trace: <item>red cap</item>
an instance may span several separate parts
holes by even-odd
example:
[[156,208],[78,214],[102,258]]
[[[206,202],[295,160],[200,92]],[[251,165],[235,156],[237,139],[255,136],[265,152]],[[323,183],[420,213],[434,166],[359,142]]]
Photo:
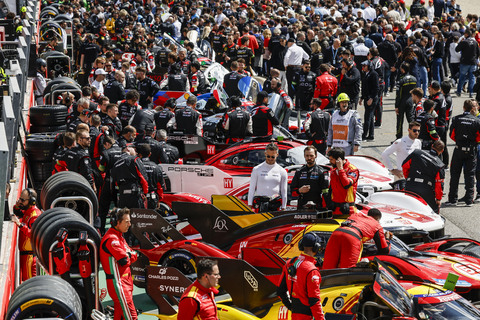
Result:
[[423,6],[425,4],[425,0],[420,0],[420,2]]
[[405,1],[403,0],[399,0],[398,3],[401,4],[405,4]]
[[242,8],[248,8],[247,3],[246,5],[245,3],[240,6]]

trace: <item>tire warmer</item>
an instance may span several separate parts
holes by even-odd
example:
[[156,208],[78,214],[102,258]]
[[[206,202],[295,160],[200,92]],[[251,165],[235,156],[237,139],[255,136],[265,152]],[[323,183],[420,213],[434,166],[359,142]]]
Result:
[[90,249],[87,244],[88,236],[87,231],[81,231],[79,239],[79,249],[77,254],[79,261],[79,271],[82,278],[83,283],[86,297],[86,304],[87,314],[90,314],[93,309],[95,309],[95,295],[91,278],[92,272],[91,262],[92,262]]
[[61,228],[56,235],[57,245],[54,249],[52,253],[53,258],[55,265],[56,271],[61,277],[63,279],[70,283],[71,283],[70,278],[70,274],[69,272],[71,267],[72,261],[71,257],[70,248],[64,244],[68,237],[68,230],[64,228]]

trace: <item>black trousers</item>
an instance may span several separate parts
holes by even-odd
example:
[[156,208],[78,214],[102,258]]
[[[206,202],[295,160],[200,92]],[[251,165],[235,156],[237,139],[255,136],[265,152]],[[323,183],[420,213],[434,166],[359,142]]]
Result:
[[472,147],[470,151],[462,151],[457,146],[454,150],[452,157],[450,171],[451,178],[450,183],[448,198],[450,202],[455,202],[458,198],[458,191],[460,175],[463,167],[464,172],[465,186],[466,191],[465,196],[465,201],[472,204],[474,196],[475,174],[476,165],[477,161],[477,151],[476,147]]
[[411,110],[399,109],[399,113],[396,116],[396,138],[398,139],[402,137],[403,137],[403,127],[404,117],[406,117],[408,123],[412,122],[414,119]]
[[288,95],[291,97],[292,101],[295,101],[294,93],[294,89],[292,85],[292,82],[295,74],[301,70],[301,67],[299,66],[288,66],[286,69],[286,76],[288,88]]
[[374,114],[376,109],[379,102],[379,100],[377,96],[369,107],[368,105],[367,107],[367,101],[364,101],[365,111],[364,115],[363,136],[362,138],[373,138],[374,136]]
[[376,104],[374,112],[375,114],[375,126],[381,126],[382,122],[383,108],[383,94],[385,85],[384,83],[379,85],[379,92],[378,101]]
[[101,225],[97,226],[100,230],[103,235],[105,231],[106,218],[112,201],[116,204],[117,200],[115,193],[115,189],[111,186],[110,178],[106,178],[102,187],[99,199],[99,210],[98,215],[100,220],[100,224]]
[[442,152],[441,158],[444,164],[448,167],[449,163],[449,155],[447,145],[447,132],[448,126],[446,127],[436,127],[436,130],[442,142],[443,141],[445,145],[445,148],[443,154]]
[[417,194],[422,197],[433,210],[437,213],[439,212],[439,208],[437,204],[436,203],[434,187],[424,183],[422,183],[411,181],[407,181],[406,183],[405,190],[413,192]]

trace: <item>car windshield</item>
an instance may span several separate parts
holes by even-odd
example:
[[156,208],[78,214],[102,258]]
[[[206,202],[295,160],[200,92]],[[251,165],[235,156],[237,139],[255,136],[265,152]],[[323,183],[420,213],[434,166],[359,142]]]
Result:
[[[390,250],[389,255],[395,256],[398,257],[405,258],[409,256],[410,249],[409,248],[404,242],[395,236],[391,239],[390,244]],[[363,252],[363,256],[373,256],[377,254],[377,249],[375,244],[373,240],[370,240],[365,243],[364,244]]]
[[[300,146],[288,150],[287,154],[288,162],[292,165],[301,165],[305,164],[304,151],[305,147],[307,146]],[[318,164],[322,165],[329,164],[329,160],[326,157],[319,153],[317,153],[317,164]]]
[[416,305],[416,307],[418,314],[418,319],[439,320],[448,320],[452,319],[459,320],[467,320],[480,319],[480,311],[473,306],[473,305],[463,298],[458,299],[446,302],[434,303],[436,304],[424,303],[421,298],[420,300]]
[[378,261],[378,271],[376,275],[375,280],[374,290],[377,295],[388,305],[402,315],[410,315],[412,311],[413,307],[412,297],[396,280],[387,270],[385,266]]

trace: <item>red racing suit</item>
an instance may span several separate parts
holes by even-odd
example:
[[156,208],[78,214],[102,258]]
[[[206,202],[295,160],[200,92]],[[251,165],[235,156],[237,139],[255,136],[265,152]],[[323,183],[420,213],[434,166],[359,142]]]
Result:
[[283,269],[279,284],[277,293],[280,297],[287,308],[291,310],[292,314],[292,320],[305,320],[310,319],[321,320],[325,319],[323,314],[322,303],[320,297],[320,289],[321,277],[319,269],[315,265],[316,261],[313,257],[303,254],[299,255],[301,256],[289,260]]
[[[34,205],[25,210],[20,210],[23,212],[23,216],[20,220],[21,224],[19,227],[19,231],[18,246],[20,253],[20,262],[21,280],[22,282],[32,277],[36,276],[36,259],[33,255],[33,251],[31,241],[31,229],[33,224],[38,217],[42,212]],[[14,211],[19,210],[18,207],[14,206]]]
[[355,205],[356,193],[359,176],[359,170],[346,159],[342,170],[340,170],[333,168],[330,173],[330,178],[331,198],[334,205],[334,209],[333,214],[347,214],[347,205],[350,214],[356,213]]
[[100,258],[102,266],[106,274],[107,288],[108,292],[114,303],[114,320],[137,320],[137,315],[132,296],[133,290],[133,281],[130,268],[130,265],[137,260],[137,254],[128,245],[121,232],[111,227],[105,234],[102,239],[100,249]]
[[202,320],[214,320],[218,319],[216,305],[214,295],[218,293],[217,289],[213,287],[207,289],[196,280],[195,282],[190,285],[182,295],[178,307],[177,319],[186,320],[191,320],[195,319]]
[[313,98],[319,98],[323,101],[320,107],[323,110],[330,104],[331,100],[329,99],[334,99],[338,89],[338,79],[327,72],[324,72],[323,74],[316,78],[316,82],[314,94]]
[[390,250],[390,245],[387,241],[382,227],[377,220],[361,212],[357,212],[349,217],[341,226],[333,232],[326,246],[324,258],[323,269],[346,268],[355,267],[359,260],[363,249],[363,243],[372,239],[374,240],[377,248],[377,254],[388,254]]

